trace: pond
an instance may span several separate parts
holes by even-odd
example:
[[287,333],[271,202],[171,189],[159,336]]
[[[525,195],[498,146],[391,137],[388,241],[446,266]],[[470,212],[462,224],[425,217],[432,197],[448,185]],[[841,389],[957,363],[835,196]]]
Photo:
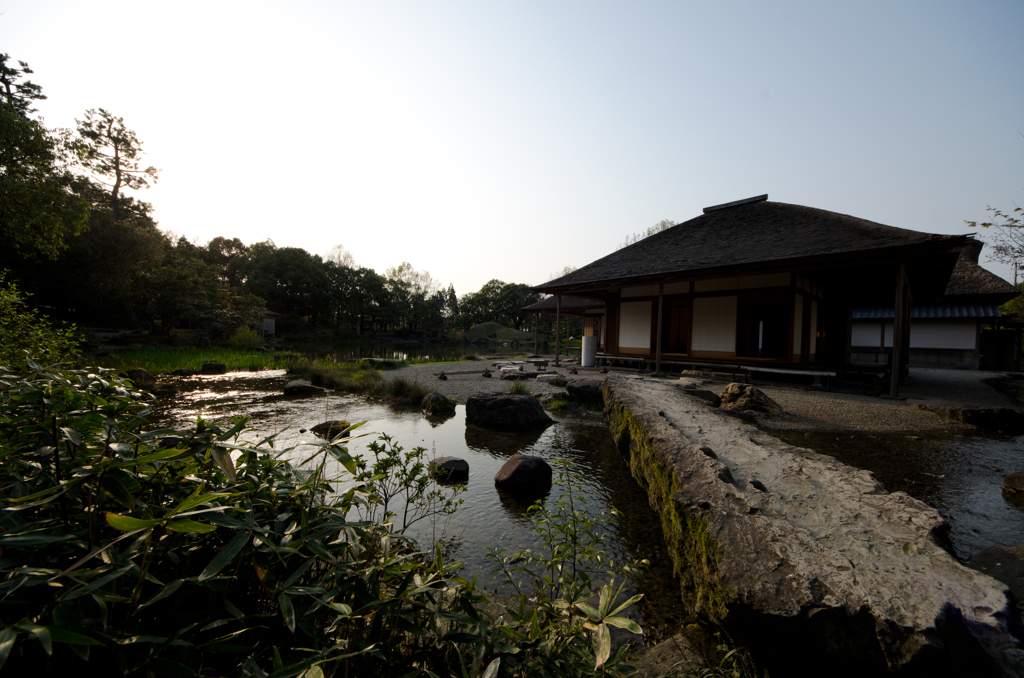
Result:
[[[422,445],[430,456],[459,456],[469,463],[470,473],[463,504],[449,520],[416,522],[407,533],[426,547],[442,536],[458,538],[462,543],[454,557],[464,564],[463,577],[478,575],[478,586],[488,590],[502,589],[499,577],[490,575],[494,565],[487,559],[488,548],[506,549],[507,554],[540,547],[540,539],[529,528],[525,505],[497,491],[492,478],[509,457],[518,452],[544,457],[557,472],[566,467],[576,476],[572,486],[573,495],[584,498],[587,512],[597,516],[614,505],[623,515],[611,523],[605,548],[618,564],[644,558],[651,561],[650,571],[639,581],[631,581],[629,588],[646,596],[631,614],[652,639],[677,630],[685,615],[660,528],[660,521],[630,474],[628,465],[616,448],[599,413],[551,414],[557,422],[540,433],[523,434],[490,432],[466,425],[463,405],[448,419],[427,418],[416,409],[385,406],[356,396],[332,394],[303,398],[284,397],[280,391],[286,380],[283,370],[252,373],[234,373],[217,377],[196,377],[183,382],[183,392],[159,407],[153,422],[160,426],[187,427],[200,416],[209,421],[247,415],[253,430],[243,436],[251,442],[278,432],[274,447],[281,450],[315,438],[305,430],[320,422],[335,419],[367,423],[358,431],[370,434],[352,441],[348,446],[351,454],[368,454],[366,446],[384,432],[407,450]],[[558,481],[544,500],[549,508],[570,488]],[[313,447],[300,448],[294,457],[311,454]]]

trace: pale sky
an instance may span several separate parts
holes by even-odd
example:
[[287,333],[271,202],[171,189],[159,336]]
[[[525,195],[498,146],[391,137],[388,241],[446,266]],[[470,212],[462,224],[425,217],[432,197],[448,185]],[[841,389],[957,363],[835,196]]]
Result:
[[[338,243],[378,273],[405,260],[461,294],[477,290],[491,278],[539,285],[567,265],[581,266],[609,253],[628,236],[667,218],[679,222],[700,215],[702,207],[767,193],[770,200],[813,206],[914,230],[951,234],[969,232],[964,220],[984,220],[988,204],[1005,209],[1024,204],[1024,2],[999,2],[486,2],[155,2],[0,0],[0,50],[29,63],[49,99],[37,106],[50,127],[71,127],[86,109],[102,107],[121,117],[145,143],[146,161],[162,170],[158,186],[137,196],[153,204],[159,225],[201,244],[218,235],[299,247],[321,255]],[[987,266],[1010,279],[1006,267]]]

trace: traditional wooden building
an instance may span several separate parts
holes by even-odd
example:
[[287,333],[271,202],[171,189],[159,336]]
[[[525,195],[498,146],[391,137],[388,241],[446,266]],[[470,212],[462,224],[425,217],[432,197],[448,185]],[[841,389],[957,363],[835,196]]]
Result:
[[[894,335],[886,363],[907,367],[912,300],[943,296],[967,236],[922,233],[810,207],[772,202],[765,195],[704,209],[704,213],[533,289],[559,297],[566,295],[602,302],[606,311],[600,326],[600,358],[651,361],[658,370],[663,363],[740,365],[769,371],[784,370],[822,373],[850,363],[854,308],[887,307],[893,310]],[[897,393],[900,370],[892,370],[892,391]]]

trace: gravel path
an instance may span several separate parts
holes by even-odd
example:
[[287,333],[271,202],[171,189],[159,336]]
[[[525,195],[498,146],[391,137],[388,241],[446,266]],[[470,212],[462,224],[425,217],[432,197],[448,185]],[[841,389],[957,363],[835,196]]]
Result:
[[[963,430],[966,426],[942,418],[916,406],[923,405],[943,407],[1018,407],[1014,401],[984,382],[1005,374],[979,371],[912,368],[910,380],[900,390],[906,400],[892,400],[866,395],[810,390],[797,387],[762,385],[757,386],[782,406],[787,414],[762,421],[766,429],[801,431],[853,431],[879,433],[923,434]],[[491,357],[475,361],[410,366],[385,372],[385,378],[391,379],[399,377],[418,382],[462,403],[471,395],[500,393],[507,390],[511,382],[499,378],[496,372],[490,379],[478,375],[455,375],[442,382],[433,375],[438,372],[491,369],[503,359]],[[720,393],[728,382],[670,376],[664,380],[673,383],[692,381],[704,389]],[[563,388],[531,380],[526,383],[534,395],[565,392]],[[581,371],[578,376],[571,374],[565,366],[557,368],[552,365],[547,368],[570,378],[605,378],[601,373]],[[529,372],[536,369],[528,365],[523,368]]]
[[[509,361],[505,359],[492,359],[486,358],[480,360],[410,366],[384,372],[385,379],[402,378],[419,383],[461,403],[465,403],[467,397],[476,394],[492,394],[505,392],[513,382],[508,380],[501,380],[494,367],[496,363]],[[548,393],[565,393],[563,388],[529,379],[526,384],[533,395],[542,395]],[[486,368],[495,372],[489,379],[478,374],[450,376],[446,381],[440,381],[434,374],[443,371],[447,372],[482,370]],[[556,371],[570,379],[575,378],[565,367],[554,368],[553,359],[547,371]],[[532,365],[525,365],[523,371],[537,371]],[[599,374],[589,373],[593,376],[604,376]],[[584,377],[587,372],[579,374]]]

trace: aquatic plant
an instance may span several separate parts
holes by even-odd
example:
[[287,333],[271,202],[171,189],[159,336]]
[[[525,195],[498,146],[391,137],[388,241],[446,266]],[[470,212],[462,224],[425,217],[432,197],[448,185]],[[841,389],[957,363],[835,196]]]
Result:
[[416,447],[407,451],[386,434],[382,434],[377,441],[370,443],[367,447],[373,458],[372,463],[366,457],[355,460],[358,470],[355,480],[362,484],[367,497],[361,508],[361,512],[367,521],[379,523],[394,523],[394,530],[401,535],[412,525],[421,520],[442,515],[452,515],[463,502],[458,496],[465,491],[465,485],[455,485],[445,490],[435,484],[430,475],[426,447]]
[[[626,646],[612,646],[610,627],[614,626],[636,634],[641,634],[640,626],[621,613],[642,598],[641,593],[619,602],[625,583],[616,586],[614,578],[635,575],[650,564],[644,560],[616,567],[601,546],[607,533],[601,526],[619,514],[615,509],[596,518],[582,509],[585,498],[574,496],[571,486],[579,480],[563,469],[557,481],[567,489],[551,510],[539,501],[529,508],[531,528],[540,536],[544,549],[537,551],[527,550],[505,556],[505,549],[489,549],[488,557],[496,565],[491,574],[501,574],[516,593],[517,605],[507,606],[512,623],[496,626],[495,635],[507,635],[507,642],[516,639],[528,641],[520,652],[505,658],[506,670],[515,675],[629,675],[634,669],[624,663]],[[597,587],[592,578],[599,575],[609,578],[607,583]]]

